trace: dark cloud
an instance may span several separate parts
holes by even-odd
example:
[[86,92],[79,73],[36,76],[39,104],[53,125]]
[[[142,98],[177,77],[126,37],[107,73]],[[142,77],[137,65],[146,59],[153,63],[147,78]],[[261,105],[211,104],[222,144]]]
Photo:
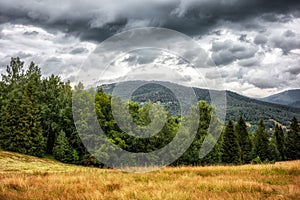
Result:
[[240,66],[247,67],[256,66],[261,62],[257,59],[259,58],[252,57],[254,58],[240,60],[238,63]]
[[23,34],[27,36],[35,36],[39,34],[39,32],[37,31],[32,31],[28,32],[30,31],[25,31]]
[[272,78],[268,78],[264,77],[266,78],[258,77],[254,77],[250,79],[249,78],[248,82],[259,88],[263,89],[276,88],[280,86],[280,84],[278,84],[283,82],[280,80],[276,80]]
[[287,72],[293,75],[296,75],[300,74],[300,66],[292,66],[294,67],[289,67],[289,68],[284,71]]
[[[71,0],[60,1],[56,0],[29,0],[25,1],[13,0],[8,1],[0,0],[0,46],[6,50],[0,52],[0,65],[4,66],[8,64],[11,56],[19,56],[27,62],[32,60],[41,66],[44,75],[55,73],[61,75],[63,80],[75,80],[74,76],[80,67],[80,65],[96,47],[96,53],[104,53],[108,55],[118,55],[122,53],[122,48],[127,45],[126,41],[108,41],[109,45],[97,52],[97,43],[106,39],[118,32],[140,27],[164,27],[173,29],[192,36],[207,50],[221,71],[226,83],[234,83],[228,89],[236,88],[241,91],[249,88],[253,91],[266,91],[270,88],[299,87],[300,72],[298,59],[300,46],[299,24],[300,12],[300,2],[289,0],[275,0],[271,1],[263,0],[228,0],[224,1],[216,0],[125,0],[102,0],[98,1],[86,0],[75,1]],[[116,68],[109,75],[115,81],[126,80],[126,76],[118,78],[114,78],[124,66],[131,70],[135,70],[140,65],[144,66],[139,73],[135,72],[138,77],[146,73],[145,78],[151,79],[154,75],[159,76],[167,74],[158,68],[160,64],[173,66],[184,77],[181,81],[194,81],[195,77],[185,75],[185,68],[188,58],[200,57],[202,62],[208,55],[190,45],[180,46],[177,39],[167,35],[147,35],[147,38],[133,34],[129,44],[136,47],[142,44],[147,47],[166,48],[161,41],[179,49],[182,57],[175,59],[170,56],[162,55],[160,51],[145,49],[138,52],[126,51],[128,54],[115,62]],[[214,72],[204,74],[207,79],[218,79],[218,75]],[[150,67],[151,63],[160,63]],[[151,72],[151,70],[157,70],[157,74]],[[281,55],[280,48],[285,55]],[[212,62],[208,66],[214,66]],[[0,70],[4,70],[3,66]]]
[[261,15],[263,20],[285,22],[291,19],[292,15],[286,13],[298,12],[300,6],[299,1],[295,0],[275,0],[271,1],[265,0],[234,0],[222,1],[216,0],[204,1],[194,0],[186,1],[182,0],[174,1],[170,0],[154,1],[141,1],[137,0],[121,1],[107,1],[109,0],[95,1],[90,0],[82,1],[60,1],[56,0],[52,1],[48,0],[42,1],[34,0],[22,1],[13,0],[9,1],[0,1],[0,23],[7,23],[30,24],[54,31],[58,30],[79,37],[83,40],[88,40],[101,41],[115,33],[121,30],[125,30],[129,28],[151,26],[157,26],[169,28],[191,35],[197,35],[207,32],[221,20],[242,23],[252,28],[253,25],[245,23],[245,20]]
[[250,39],[247,38],[247,34],[241,34],[239,38],[239,41],[246,42],[250,42]]
[[212,55],[212,59],[215,63],[217,65],[226,65],[236,60],[247,59],[253,57],[257,51],[257,50],[258,49],[250,44],[243,42],[234,42],[230,40],[227,40],[223,42],[213,42],[211,51],[212,50],[213,51]]
[[265,35],[261,34],[259,34],[255,37],[254,42],[255,44],[260,45],[258,44],[263,44],[267,43],[268,39]]
[[233,55],[230,51],[226,50],[225,50],[223,51],[222,51],[215,53],[212,54],[212,59],[215,63],[217,65],[226,65],[232,63],[235,59]]
[[288,30],[282,34],[284,35],[282,36],[289,37],[294,37],[297,35],[293,32],[294,31]]
[[293,31],[289,30],[287,30],[280,36],[276,36],[272,39],[273,45],[274,47],[279,48],[281,49],[284,55],[288,54],[291,50],[298,49],[300,49],[300,40],[299,35],[297,38],[297,36]]
[[88,51],[88,49],[81,47],[77,48],[76,48],[70,51],[69,53],[72,54],[78,54],[87,53]]
[[291,15],[285,15],[273,13],[267,13],[265,14],[264,14],[260,17],[264,20],[270,22],[277,22],[286,23],[292,20],[293,18],[293,16]]

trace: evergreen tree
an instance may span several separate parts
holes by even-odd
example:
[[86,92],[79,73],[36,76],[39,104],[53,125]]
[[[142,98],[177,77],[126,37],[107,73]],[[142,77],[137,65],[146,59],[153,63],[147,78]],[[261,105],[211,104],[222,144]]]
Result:
[[7,67],[7,74],[2,76],[3,79],[8,88],[6,97],[1,115],[3,132],[0,143],[5,143],[1,146],[8,150],[38,156],[42,156],[44,153],[44,138],[42,135],[42,128],[40,124],[40,108],[38,99],[39,97],[39,87],[41,79],[41,74],[39,68],[33,63],[30,64],[29,68],[24,75],[23,64],[18,58],[12,58],[11,65]]
[[258,128],[256,132],[255,139],[255,155],[259,157],[262,161],[269,160],[270,160],[269,140],[269,137],[265,130],[265,126],[263,120],[260,120]]
[[64,109],[64,106],[62,102],[62,96],[64,95],[63,86],[64,85],[57,76],[52,75],[44,79],[41,84],[41,95],[40,99],[41,109],[41,123],[43,130],[43,134],[46,139],[46,154],[52,154],[52,152],[57,135],[63,127],[62,126],[61,119],[59,116],[61,109]]
[[287,142],[286,146],[287,150],[287,159],[291,160],[300,159],[300,128],[296,117],[293,117],[290,124],[289,130],[287,133]]
[[53,150],[53,154],[56,159],[66,163],[73,163],[77,162],[79,158],[76,150],[71,147],[64,131],[61,131],[58,136],[55,143]]
[[222,162],[225,163],[239,164],[241,162],[240,155],[240,149],[238,141],[238,138],[234,130],[234,125],[232,121],[230,119],[226,127],[223,135],[222,152]]
[[[17,151],[15,147],[17,144],[13,140],[16,134],[16,129],[18,123],[21,110],[19,106],[21,104],[21,100],[23,95],[23,90],[20,83],[24,78],[24,72],[23,67],[24,63],[19,60],[21,59],[16,58],[12,58],[10,64],[6,69],[6,74],[2,74],[1,89],[1,114],[0,112],[1,124],[0,147],[6,150]],[[23,138],[21,135],[19,137]]]
[[269,151],[268,160],[272,161],[276,161],[280,160],[280,151],[279,153],[276,143],[274,135],[269,142],[269,146],[268,147]]
[[21,133],[26,133],[26,137],[28,137],[28,141],[24,141],[23,147],[26,148],[26,153],[32,155],[41,156],[44,154],[45,146],[44,138],[42,132],[42,127],[40,122],[41,114],[41,108],[39,102],[40,89],[41,81],[41,73],[39,67],[32,63],[31,63],[25,75],[26,78],[23,84],[24,87],[22,100],[20,105],[21,113],[19,121],[20,125],[18,129]]
[[283,130],[281,126],[279,126],[276,124],[274,132],[274,139],[275,143],[280,155],[280,160],[285,160],[286,156],[285,157],[286,149],[285,144],[286,142]]
[[235,127],[235,131],[238,137],[238,139],[241,151],[241,159],[242,163],[250,163],[250,162],[252,159],[251,154],[252,148],[252,144],[247,128],[246,124],[241,115]]

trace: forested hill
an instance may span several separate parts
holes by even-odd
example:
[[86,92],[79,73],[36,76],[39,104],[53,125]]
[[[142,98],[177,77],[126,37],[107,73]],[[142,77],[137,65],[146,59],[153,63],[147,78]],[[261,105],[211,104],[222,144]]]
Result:
[[[191,94],[187,92],[190,88],[170,83],[155,82],[151,84],[145,81],[142,88],[134,87],[135,82],[129,82],[122,88],[112,85],[104,86],[105,91],[118,91],[119,96],[126,96],[126,92],[133,91],[133,101],[123,102],[117,100],[118,110],[123,111],[128,108],[130,113],[121,112],[117,115],[121,121],[117,121],[113,112],[112,97],[99,88],[94,93],[92,89],[85,89],[83,84],[79,83],[72,88],[70,82],[62,82],[60,77],[54,75],[43,77],[40,68],[32,62],[25,72],[24,63],[18,58],[12,58],[0,82],[0,149],[10,151],[42,157],[47,154],[63,162],[103,167],[116,161],[119,166],[145,166],[145,160],[137,158],[135,153],[144,153],[153,152],[164,147],[174,140],[180,130],[180,139],[192,138],[194,140],[182,155],[176,156],[179,148],[172,149],[166,154],[168,158],[177,160],[171,165],[202,165],[223,163],[234,164],[266,161],[293,160],[300,158],[300,128],[296,117],[299,117],[299,109],[291,109],[287,106],[282,106],[258,101],[230,92],[226,92],[228,103],[227,119],[231,119],[224,126],[219,123],[210,106],[204,101],[194,102],[199,109],[191,109],[191,115],[174,116],[170,115],[163,109],[155,109],[160,105],[147,102],[142,106],[138,106],[149,99],[154,102],[159,100],[169,109],[178,114],[178,103],[176,97],[189,108],[189,100],[182,102],[182,98]],[[127,131],[135,130],[136,124],[138,133],[152,134],[152,129],[147,130],[144,126],[154,122],[154,127],[159,126],[163,115],[167,120],[157,134],[144,138],[135,137]],[[132,159],[118,153],[105,142],[106,138],[117,147],[133,153]],[[202,145],[215,144],[212,150],[203,158],[199,158],[199,151]],[[208,90],[194,88],[195,92],[199,99],[209,100]],[[244,115],[247,122],[255,123],[259,121],[258,127],[253,130],[255,126],[251,126],[251,132],[247,131],[245,120],[241,117],[237,120],[238,115]],[[292,120],[285,135],[283,127],[276,125],[268,119],[288,124],[287,120]],[[162,163],[161,156],[153,156],[149,161],[151,166],[155,163]],[[273,123],[274,130],[267,132],[265,125],[267,123]],[[106,137],[100,136],[101,132],[97,131],[93,125],[99,125]],[[194,115],[200,113],[198,127],[194,120]],[[211,131],[222,132],[220,139],[214,136]],[[178,92],[176,96],[172,95],[172,91],[166,87]],[[214,123],[213,129],[209,129],[210,122]],[[191,138],[191,132],[196,132],[195,136]],[[90,112],[95,112],[97,118]],[[89,105],[94,104],[94,108]]]
[[[226,115],[227,120],[231,119],[237,122],[239,116],[243,116],[247,122],[251,125],[255,127],[259,120],[262,119],[265,121],[267,127],[274,127],[274,121],[278,122],[284,126],[288,126],[292,117],[295,116],[300,119],[300,108],[295,108],[290,106],[271,103],[262,101],[244,96],[230,91],[226,91],[227,108]],[[149,100],[154,102],[159,101],[165,105],[170,111],[174,116],[180,113],[179,103],[174,94],[166,87],[161,85],[172,85],[172,87],[175,87],[180,90],[186,90],[189,88],[184,86],[172,83],[160,82],[132,81],[124,82],[129,88],[136,84],[140,82],[144,85],[134,91],[130,99],[143,104],[145,102]],[[209,90],[205,89],[197,88],[193,88],[198,99],[203,100],[210,102]],[[111,94],[116,84],[107,84],[102,86],[104,92]],[[130,98],[121,92],[120,97],[124,99]]]

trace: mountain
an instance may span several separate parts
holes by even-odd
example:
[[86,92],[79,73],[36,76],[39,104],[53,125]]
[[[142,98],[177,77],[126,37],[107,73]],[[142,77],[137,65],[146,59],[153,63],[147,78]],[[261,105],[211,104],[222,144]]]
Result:
[[300,99],[299,101],[295,101],[295,102],[289,104],[289,106],[300,108]]
[[[271,103],[248,97],[229,91],[225,91],[227,104],[226,113],[226,120],[233,119],[231,120],[238,121],[239,116],[243,116],[249,125],[251,130],[255,130],[257,124],[260,119],[264,120],[267,128],[274,128],[274,122],[282,124],[284,126],[288,126],[293,116],[295,116],[300,120],[300,108],[295,108],[288,105],[282,105]],[[180,113],[180,108],[179,103],[172,91],[163,85],[171,86],[182,92],[182,94],[177,96],[184,95],[184,92],[190,89],[188,87],[172,83],[164,82],[131,81],[122,83],[129,89],[133,89],[136,84],[142,85],[133,92],[131,96],[127,94],[126,89],[118,91],[118,95],[124,100],[130,100],[138,102],[142,104],[149,100],[153,102],[159,101],[169,109],[172,115],[177,115]],[[198,100],[204,100],[210,103],[210,94],[208,89],[192,88],[197,96]],[[111,94],[114,90],[116,84],[107,84],[101,86],[106,93]]]
[[300,108],[300,89],[296,89],[292,90],[288,90],[277,94],[275,94],[264,98],[258,99],[267,102],[279,104],[293,106],[291,107],[296,107]]

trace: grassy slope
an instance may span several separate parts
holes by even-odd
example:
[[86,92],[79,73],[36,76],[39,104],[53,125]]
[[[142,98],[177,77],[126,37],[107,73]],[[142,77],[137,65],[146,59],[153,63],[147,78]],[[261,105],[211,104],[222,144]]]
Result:
[[282,162],[266,165],[224,166],[202,167],[189,167],[167,168],[157,171],[143,174],[126,173],[114,170],[91,168],[63,164],[50,159],[42,159],[9,152],[0,151],[0,199],[297,199],[300,195],[300,161]]

